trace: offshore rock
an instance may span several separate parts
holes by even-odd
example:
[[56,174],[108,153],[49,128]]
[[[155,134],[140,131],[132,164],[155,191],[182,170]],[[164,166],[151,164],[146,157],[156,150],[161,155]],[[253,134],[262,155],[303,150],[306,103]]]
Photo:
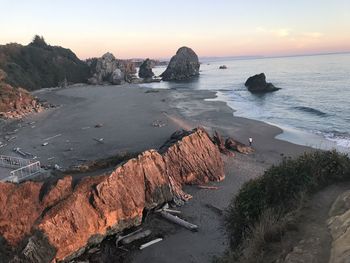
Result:
[[0,235],[4,238],[8,245],[18,250],[17,256],[26,263],[34,259],[46,262],[69,260],[84,252],[85,248],[100,242],[108,235],[117,233],[127,228],[141,224],[144,209],[150,209],[165,202],[175,199],[186,199],[190,198],[182,190],[182,185],[205,183],[209,181],[221,181],[224,177],[223,164],[220,153],[204,129],[199,128],[189,132],[178,133],[159,151],[149,150],[115,168],[112,172],[98,176],[84,178],[73,187],[71,176],[67,176],[57,181],[52,187],[40,182],[26,182],[18,185],[0,182]]
[[138,72],[140,78],[148,79],[153,77],[154,75],[154,74],[152,70],[152,62],[148,57],[140,66],[139,70],[139,74]]
[[197,54],[191,49],[187,47],[181,47],[177,52],[175,56],[172,57],[165,72],[163,72],[161,76],[163,80],[167,81],[171,81],[173,80],[178,81],[187,80],[199,75],[199,71],[200,65]]
[[279,90],[280,88],[275,87],[272,83],[267,83],[266,81],[266,77],[264,73],[262,73],[249,77],[245,83],[245,85],[251,93],[260,93],[271,92]]

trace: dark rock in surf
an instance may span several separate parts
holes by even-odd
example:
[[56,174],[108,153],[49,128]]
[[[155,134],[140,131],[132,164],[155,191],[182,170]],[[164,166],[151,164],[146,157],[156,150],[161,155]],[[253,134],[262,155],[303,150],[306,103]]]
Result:
[[264,73],[262,73],[249,77],[245,83],[245,85],[251,93],[260,93],[271,92],[279,90],[280,88],[275,87],[272,83],[267,83],[266,81],[266,77]]
[[173,80],[177,81],[186,80],[199,75],[199,71],[200,65],[197,54],[191,49],[187,47],[181,47],[177,52],[175,56],[172,57],[168,66],[165,72],[163,72],[161,76],[163,80],[167,81],[171,81]]

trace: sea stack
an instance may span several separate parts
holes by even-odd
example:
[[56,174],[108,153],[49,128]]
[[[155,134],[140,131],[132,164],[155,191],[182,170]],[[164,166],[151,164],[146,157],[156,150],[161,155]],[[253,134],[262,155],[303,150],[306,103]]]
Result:
[[151,78],[155,75],[154,74],[152,70],[152,63],[150,59],[148,57],[140,66],[138,75],[139,75],[140,78],[147,79]]
[[162,79],[166,81],[178,81],[187,80],[191,78],[199,75],[199,71],[200,65],[197,54],[190,48],[186,47],[181,47],[177,52],[175,56],[172,57],[166,70],[161,75]]
[[249,77],[245,83],[245,85],[251,93],[260,93],[271,92],[279,90],[280,88],[275,87],[272,83],[267,83],[266,81],[266,77],[264,73],[262,73]]

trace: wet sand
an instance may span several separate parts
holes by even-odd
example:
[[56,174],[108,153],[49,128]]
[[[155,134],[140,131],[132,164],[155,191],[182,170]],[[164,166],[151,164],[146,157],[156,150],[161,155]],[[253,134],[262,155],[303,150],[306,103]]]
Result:
[[[215,97],[215,92],[182,89],[176,90],[160,90],[156,92],[150,92],[135,85],[109,86],[88,86],[84,85],[63,89],[38,91],[35,95],[61,107],[27,117],[22,121],[0,123],[0,140],[4,141],[5,134],[18,129],[13,136],[17,136],[0,150],[2,154],[15,156],[13,148],[18,147],[37,156],[43,165],[58,165],[64,168],[78,164],[83,160],[89,160],[106,157],[122,152],[136,152],[159,147],[176,129],[203,126],[210,131],[218,130],[224,135],[229,135],[247,144],[248,137],[254,138],[253,146],[257,151],[251,155],[238,154],[233,158],[223,157],[225,161],[226,179],[214,185],[220,186],[218,190],[201,190],[195,187],[185,187],[186,191],[193,195],[193,199],[180,208],[185,219],[199,226],[199,231],[194,233],[155,217],[153,222],[149,222],[150,226],[162,231],[165,237],[162,242],[143,250],[130,253],[132,262],[211,262],[213,256],[222,254],[227,247],[222,224],[222,218],[212,206],[224,210],[244,182],[262,174],[264,170],[272,164],[279,162],[283,155],[288,156],[298,155],[311,149],[275,139],[276,135],[282,133],[281,129],[261,122],[235,117],[232,111],[225,103],[216,101],[205,101],[205,99]],[[166,125],[162,127],[155,127],[151,124],[155,122]],[[93,140],[103,138],[103,144]],[[95,128],[95,124],[102,124],[101,128]],[[45,142],[49,143],[45,146],[41,146]]]

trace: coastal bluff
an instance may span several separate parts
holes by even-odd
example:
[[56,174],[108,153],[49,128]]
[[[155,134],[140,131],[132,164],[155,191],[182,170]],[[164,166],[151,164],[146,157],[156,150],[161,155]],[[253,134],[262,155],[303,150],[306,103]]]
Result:
[[74,182],[74,175],[67,175],[59,179],[56,183],[49,186],[44,182],[25,182],[17,185],[10,183],[0,183],[0,234],[8,245],[16,255],[14,259],[20,262],[46,262],[70,260],[84,252],[85,248],[101,242],[107,235],[115,234],[125,229],[141,224],[144,210],[149,210],[168,201],[176,199],[188,200],[190,196],[182,191],[182,185],[187,184],[202,184],[211,181],[220,181],[224,179],[223,162],[219,151],[205,130],[200,127],[189,132],[183,131],[174,133],[159,151],[153,150],[145,151],[109,172],[101,172],[101,175],[84,177],[78,183]]

